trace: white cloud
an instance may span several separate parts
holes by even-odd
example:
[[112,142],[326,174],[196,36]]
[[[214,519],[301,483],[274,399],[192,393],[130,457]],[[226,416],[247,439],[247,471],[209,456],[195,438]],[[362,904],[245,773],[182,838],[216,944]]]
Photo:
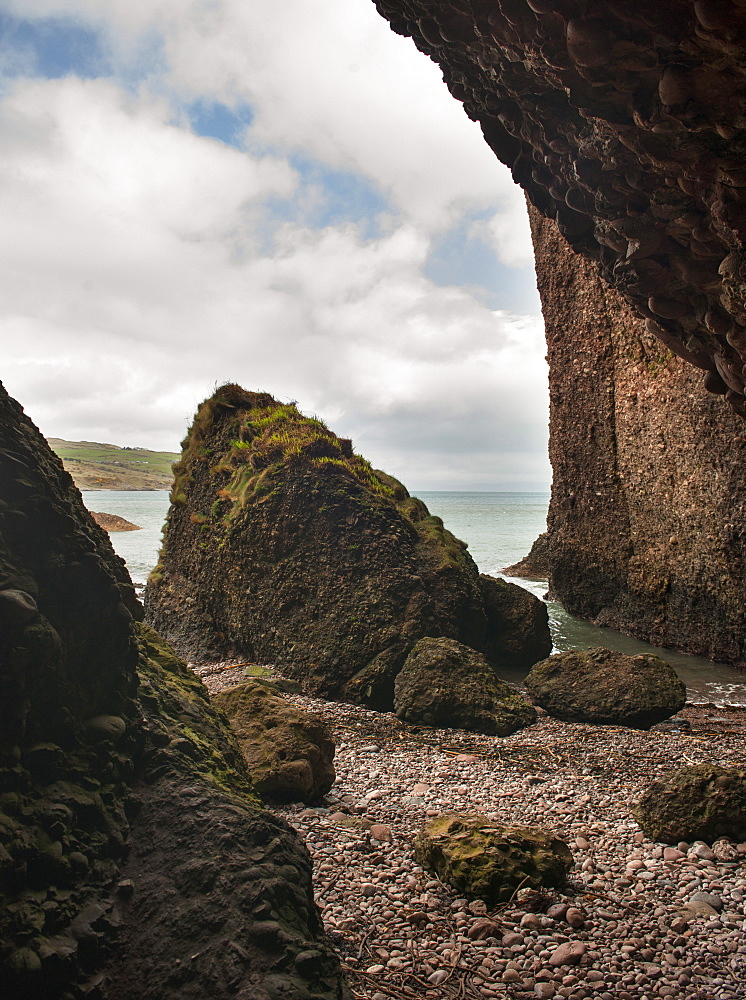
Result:
[[[377,463],[419,488],[448,481],[468,489],[469,477],[544,487],[546,479],[546,393],[539,321],[488,310],[466,289],[436,286],[422,275],[434,231],[449,226],[467,204],[494,208],[504,196],[510,222],[497,213],[485,229],[506,261],[526,254],[522,198],[439,80],[436,68],[386,28],[369,1],[324,0],[309,18],[308,5],[291,0],[274,7],[220,0],[208,3],[136,2],[69,0],[24,0],[22,15],[76,13],[105,21],[123,51],[146,32],[161,31],[167,56],[158,77],[133,93],[112,80],[18,80],[0,104],[0,206],[4,222],[0,277],[6,385],[49,435],[175,448],[196,406],[218,382],[229,380],[299,401],[302,410],[319,413]],[[381,234],[372,239],[350,222],[313,230],[302,221],[316,191],[285,159],[290,147],[331,166],[356,171],[390,194],[392,209]],[[256,115],[245,152],[192,134],[174,113],[174,96],[251,103]],[[283,223],[272,209],[273,199],[292,199]]]

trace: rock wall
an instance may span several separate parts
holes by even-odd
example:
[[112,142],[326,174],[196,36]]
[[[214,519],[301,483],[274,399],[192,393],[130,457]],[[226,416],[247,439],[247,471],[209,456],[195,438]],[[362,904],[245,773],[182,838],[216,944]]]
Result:
[[572,247],[599,262],[603,276],[646,318],[648,329],[675,353],[707,372],[705,387],[726,397],[739,414],[746,415],[743,367],[746,360],[746,166],[746,56],[746,0],[550,0],[376,0],[377,10],[442,67],[445,81],[471,118],[479,122],[487,141],[543,216],[554,219]]
[[37,1000],[91,996],[111,1000],[233,996],[248,1000],[274,1000],[284,996],[338,999],[348,995],[322,931],[311,893],[309,856],[293,831],[259,806],[244,763],[224,718],[210,707],[204,687],[149,629],[140,637],[134,619],[143,615],[123,564],[85,508],[68,474],[36,429],[0,386],[0,996]]
[[702,391],[696,371],[664,347],[599,275],[597,266],[570,251],[555,224],[530,211],[536,256],[537,278],[545,318],[550,376],[550,456],[554,472],[548,527],[548,555],[551,589],[568,611],[660,645],[667,645],[731,663],[746,663],[746,614],[743,597],[746,580],[746,485],[743,474],[746,434],[741,418],[720,408],[717,400]]

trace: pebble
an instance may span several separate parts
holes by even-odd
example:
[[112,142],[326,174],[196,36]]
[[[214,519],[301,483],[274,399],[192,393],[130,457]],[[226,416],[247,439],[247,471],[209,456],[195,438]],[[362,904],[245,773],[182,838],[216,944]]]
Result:
[[[746,766],[743,738],[724,734],[694,739],[679,732],[654,732],[566,723],[541,715],[537,724],[503,739],[443,729],[413,734],[392,715],[291,695],[290,702],[320,714],[337,736],[336,784],[319,811],[296,803],[274,810],[302,834],[313,860],[315,886],[325,926],[344,958],[353,993],[362,1000],[415,996],[434,1000],[457,995],[528,1000],[740,1000],[746,980],[746,947],[744,911],[746,845],[683,843],[674,846],[651,843],[630,816],[629,804],[645,785],[684,756],[696,756],[697,761]],[[548,827],[580,853],[565,888],[523,893],[496,908],[462,898],[414,862],[411,844],[426,818],[454,808],[483,812],[501,822]],[[375,837],[376,826],[389,829],[392,839]],[[359,803],[363,814],[350,817]],[[735,853],[741,865],[725,858]]]

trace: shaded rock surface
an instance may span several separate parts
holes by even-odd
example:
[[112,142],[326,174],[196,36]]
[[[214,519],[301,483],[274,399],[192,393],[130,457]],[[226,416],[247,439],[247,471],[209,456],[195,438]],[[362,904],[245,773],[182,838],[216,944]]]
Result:
[[415,840],[414,853],[419,864],[436,874],[439,878],[470,899],[481,899],[489,906],[511,899],[518,888],[537,888],[541,886],[563,886],[573,863],[572,853],[564,842],[550,833],[537,827],[510,826],[493,821],[479,813],[462,814],[450,813],[436,817],[423,828]]
[[395,681],[394,692],[394,709],[398,717],[410,723],[480,732],[490,735],[507,735],[534,722],[537,714],[515,689],[499,679],[483,655],[451,639],[423,638],[412,649]]
[[655,656],[647,654],[631,656],[599,647],[587,650],[558,653],[534,665],[524,681],[533,701],[555,717],[569,721],[616,724],[647,727],[668,718],[682,709],[686,702],[686,688],[671,666]]
[[488,624],[487,639],[484,646],[485,655],[498,668],[526,669],[551,653],[552,643],[548,627],[548,614],[545,605],[526,589],[508,581],[482,574],[480,582]]
[[[84,507],[70,477],[18,405],[0,389],[0,995],[28,1000],[54,1000],[94,989],[101,998],[214,996],[230,972],[229,947],[245,966],[240,995],[259,1000],[286,995],[336,997],[345,995],[337,966],[324,939],[310,893],[310,863],[291,828],[260,809],[239,751],[221,714],[210,708],[204,687],[150,630],[139,644],[133,619],[142,613],[123,564]],[[225,866],[215,882],[193,870],[217,855]]]
[[527,618],[526,601],[535,603],[536,630],[518,638],[521,627],[506,614],[509,599],[499,608],[486,601],[478,571],[465,546],[396,480],[374,469],[321,423],[263,393],[249,393],[237,386],[224,386],[199,407],[178,466],[160,562],[151,576],[145,597],[147,617],[184,655],[201,660],[243,656],[255,662],[275,663],[301,681],[307,691],[327,697],[340,697],[389,711],[392,707],[394,679],[415,642],[426,635],[449,637],[495,657],[520,657],[550,641],[544,607],[530,595],[522,596],[518,617]]
[[661,345],[615,291],[604,284],[594,266],[569,250],[557,227],[531,211],[539,286],[545,320],[550,376],[550,458],[554,471],[548,519],[547,553],[551,592],[570,613],[652,642],[729,663],[746,663],[746,608],[741,596],[746,585],[745,535],[746,481],[743,474],[745,441],[741,418],[722,409],[717,398],[702,393],[696,371]]
[[710,844],[723,837],[742,842],[746,840],[746,771],[738,768],[729,768],[711,764],[698,764],[679,768],[663,775],[645,789],[633,809],[633,813],[643,830],[651,839],[674,844],[683,841],[703,840]]
[[487,142],[544,217],[553,219],[572,248],[597,262],[603,275],[645,319],[649,329],[665,346],[704,372],[707,389],[724,395],[739,414],[746,413],[743,366],[746,359],[746,328],[744,248],[746,237],[746,120],[744,116],[746,11],[740,0],[686,0],[594,3],[587,0],[539,0],[433,4],[426,0],[377,0],[376,6],[397,33],[411,36],[418,48],[439,64],[450,92],[481,127]]
[[510,576],[540,579],[548,578],[550,572],[548,544],[548,533],[544,532],[534,541],[528,554],[516,563],[503,568],[502,572]]
[[281,801],[314,801],[327,793],[334,783],[334,742],[326,725],[319,719],[294,707],[262,683],[249,681],[220,692],[213,701],[228,717],[248,766],[253,785],[263,798]]
[[553,592],[570,612],[652,642],[731,663],[744,664],[744,495],[742,422],[722,401],[743,417],[746,331],[744,252],[746,197],[743,175],[746,9],[740,1],[595,4],[582,0],[431,4],[425,0],[378,0],[378,11],[441,67],[449,90],[481,128],[489,145],[525,190],[531,205],[538,282],[547,330],[551,399],[551,458],[554,472],[549,561]]

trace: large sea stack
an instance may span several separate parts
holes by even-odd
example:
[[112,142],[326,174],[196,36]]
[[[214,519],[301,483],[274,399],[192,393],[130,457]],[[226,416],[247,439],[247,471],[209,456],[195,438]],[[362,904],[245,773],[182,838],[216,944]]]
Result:
[[[384,710],[392,709],[394,680],[413,645],[423,636],[448,637],[484,653],[499,667],[501,649],[509,661],[525,659],[525,649],[531,649],[530,663],[548,654],[551,646],[544,608],[522,589],[481,577],[465,546],[395,479],[374,469],[317,419],[303,416],[293,404],[281,404],[270,396],[228,384],[201,405],[186,439],[176,475],[160,563],[149,581],[146,596],[147,618],[185,655],[198,659],[240,657],[280,665],[301,681],[310,693],[362,702]],[[526,597],[535,602],[535,615],[525,614]],[[503,602],[494,599],[494,586],[506,590]]]

